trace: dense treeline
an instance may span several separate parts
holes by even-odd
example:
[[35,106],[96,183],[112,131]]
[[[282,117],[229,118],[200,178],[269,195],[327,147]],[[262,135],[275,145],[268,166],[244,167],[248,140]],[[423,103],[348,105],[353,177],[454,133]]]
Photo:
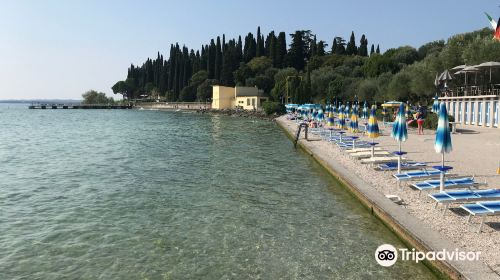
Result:
[[[329,53],[333,53],[340,56],[351,55],[368,56],[368,41],[363,34],[358,48],[356,45],[355,36],[353,32],[348,43],[342,37],[334,37],[331,50],[327,49],[328,44],[324,41],[316,39],[315,35],[309,30],[301,30],[289,35],[292,43],[287,47],[287,35],[283,32],[277,34],[273,31],[264,36],[258,26],[256,35],[249,33],[242,40],[241,36],[227,41],[224,35],[211,40],[209,44],[203,45],[199,51],[189,50],[186,46],[181,47],[177,44],[171,45],[168,60],[158,53],[156,59],[148,58],[142,66],[131,65],[128,70],[127,79],[116,83],[112,88],[114,93],[123,94],[124,98],[138,98],[147,96],[151,98],[165,97],[169,101],[205,101],[211,98],[211,85],[217,84],[228,86],[242,85],[260,87],[269,95],[275,84],[275,75],[283,69],[287,74],[290,68],[296,70],[292,74],[298,77],[299,73],[303,73],[306,66],[310,60],[318,61]],[[374,44],[370,51],[374,53]],[[278,93],[282,96],[283,92]]]
[[[141,96],[162,97],[169,101],[205,101],[211,99],[211,85],[217,84],[231,86],[237,85],[256,86],[261,89],[275,101],[283,101],[287,93],[293,103],[316,102],[326,102],[335,100],[364,100],[381,102],[389,100],[395,100],[428,103],[436,91],[434,80],[437,73],[461,64],[472,65],[486,61],[494,61],[500,59],[500,43],[493,40],[491,30],[485,29],[453,36],[446,41],[441,40],[425,44],[417,49],[407,46],[389,49],[382,54],[378,45],[370,44],[363,34],[358,43],[353,32],[348,41],[340,37],[334,37],[330,49],[325,41],[318,41],[313,33],[307,30],[300,30],[290,35],[290,42],[287,46],[286,35],[283,31],[278,34],[270,32],[265,38],[258,27],[256,36],[249,32],[243,40],[239,38],[226,41],[225,36],[215,38],[201,48],[201,52],[188,49],[177,44],[171,46],[169,58],[165,60],[159,53],[155,60],[148,59],[141,67],[131,66],[128,71],[127,80],[116,83],[113,87],[113,92],[122,94],[127,98],[136,98]],[[460,75],[449,85],[464,83]],[[479,73],[478,82],[484,83],[486,75]]]

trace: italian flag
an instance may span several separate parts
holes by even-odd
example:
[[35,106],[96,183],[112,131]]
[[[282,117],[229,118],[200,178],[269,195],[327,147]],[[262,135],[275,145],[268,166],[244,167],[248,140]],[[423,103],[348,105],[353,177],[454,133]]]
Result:
[[[489,20],[492,27],[495,30],[494,35],[494,39],[500,41],[500,26],[495,22],[491,16],[486,13],[485,13],[488,19]],[[500,18],[499,21],[500,23]]]
[[485,11],[485,14],[487,17],[493,29],[496,30],[497,28],[497,22],[495,22],[493,18],[488,14]]

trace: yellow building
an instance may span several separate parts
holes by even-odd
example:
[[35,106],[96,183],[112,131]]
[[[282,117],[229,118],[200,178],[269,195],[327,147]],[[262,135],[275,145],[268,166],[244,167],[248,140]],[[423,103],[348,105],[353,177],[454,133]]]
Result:
[[212,109],[233,109],[256,110],[260,110],[263,102],[268,100],[268,97],[263,96],[263,91],[255,87],[228,87],[216,85],[213,88]]

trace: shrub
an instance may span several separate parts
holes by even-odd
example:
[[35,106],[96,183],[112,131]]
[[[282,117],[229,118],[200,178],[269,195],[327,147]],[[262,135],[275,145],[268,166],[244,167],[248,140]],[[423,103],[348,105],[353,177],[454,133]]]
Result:
[[[432,113],[429,112],[426,117],[424,121],[423,128],[425,129],[436,130],[438,125],[438,114]],[[412,127],[417,127],[417,121],[415,120],[409,125]],[[449,121],[452,122],[454,121],[454,117],[453,116],[449,116]]]
[[285,113],[286,111],[285,106],[282,104],[278,102],[265,101],[262,106],[264,111],[267,115],[271,115],[271,114],[275,113],[280,115]]

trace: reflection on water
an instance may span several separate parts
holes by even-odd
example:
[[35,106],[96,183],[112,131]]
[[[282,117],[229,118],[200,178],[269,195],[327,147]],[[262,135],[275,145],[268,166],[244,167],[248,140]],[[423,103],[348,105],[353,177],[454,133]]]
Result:
[[0,104],[0,279],[194,279],[240,279],[253,278],[276,279],[351,279],[400,278],[427,279],[433,277],[424,266],[400,262],[390,268],[382,268],[374,261],[374,251],[382,243],[403,246],[391,233],[307,156],[293,149],[293,145],[272,122],[173,112],[121,110],[27,110],[24,106],[7,109]]

